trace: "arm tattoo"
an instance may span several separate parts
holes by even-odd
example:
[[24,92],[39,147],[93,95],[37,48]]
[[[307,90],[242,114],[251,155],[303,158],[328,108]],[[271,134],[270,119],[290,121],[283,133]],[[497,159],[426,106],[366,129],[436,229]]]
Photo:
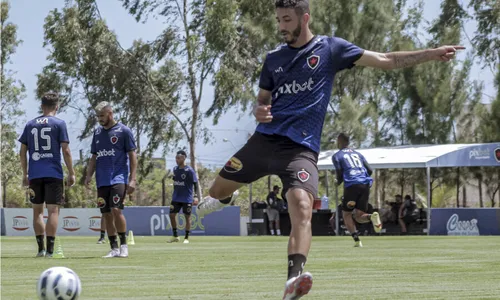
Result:
[[404,68],[413,66],[421,63],[426,62],[431,60],[431,52],[428,50],[422,50],[418,51],[391,52],[386,55],[388,58],[392,59],[394,68]]

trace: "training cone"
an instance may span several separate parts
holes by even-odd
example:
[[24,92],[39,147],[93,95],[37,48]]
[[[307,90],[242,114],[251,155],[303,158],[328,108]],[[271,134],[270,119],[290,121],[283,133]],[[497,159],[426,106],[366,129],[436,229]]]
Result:
[[52,258],[58,258],[60,259],[65,258],[62,247],[59,237],[56,237],[55,244],[55,250],[53,254]]
[[128,235],[127,238],[127,244],[130,245],[135,245],[134,237],[133,235],[133,231],[130,230]]

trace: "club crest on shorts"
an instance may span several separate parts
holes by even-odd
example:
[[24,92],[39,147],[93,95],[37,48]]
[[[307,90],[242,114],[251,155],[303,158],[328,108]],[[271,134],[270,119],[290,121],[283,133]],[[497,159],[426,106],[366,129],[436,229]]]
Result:
[[499,162],[500,162],[500,148],[496,148],[494,151],[496,161]]
[[309,180],[310,176],[310,174],[306,171],[303,169],[297,173],[297,175],[298,179],[302,182],[305,182]]
[[312,55],[307,58],[307,63],[309,67],[313,70],[319,65],[320,60],[320,56],[316,55]]
[[175,209],[174,206],[175,205],[170,205],[170,212],[171,212]]
[[356,204],[356,202],[354,201],[349,201],[347,202],[347,206],[350,210],[351,209],[355,208]]
[[118,141],[118,137],[115,135],[113,135],[110,139],[110,140],[112,144],[116,144]]
[[118,204],[120,201],[120,197],[116,194],[112,199],[114,204]]
[[235,173],[243,169],[243,165],[239,159],[235,157],[233,157],[225,164],[224,169],[225,171],[229,173]]
[[105,200],[101,197],[100,196],[97,200],[97,206],[100,208],[102,208],[106,206],[106,204]]
[[34,199],[36,195],[34,190],[30,188],[28,188],[27,191],[31,200],[32,200]]

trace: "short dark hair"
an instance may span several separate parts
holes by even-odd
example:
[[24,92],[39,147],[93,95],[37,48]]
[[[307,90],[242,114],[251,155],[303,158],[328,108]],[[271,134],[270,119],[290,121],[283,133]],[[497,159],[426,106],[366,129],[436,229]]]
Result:
[[409,195],[405,195],[404,199],[406,200],[410,200],[413,198]]
[[185,151],[184,150],[180,150],[175,154],[180,155],[182,155],[186,157],[187,157],[187,155]]
[[340,133],[338,136],[338,139],[347,145],[349,145],[350,140],[348,135],[344,133]]
[[277,185],[276,184],[273,188],[273,191],[281,188]]
[[42,106],[49,108],[55,108],[59,103],[59,96],[57,93],[53,92],[47,92],[42,96],[41,101]]
[[276,0],[275,3],[275,8],[292,8],[296,10],[297,15],[301,16],[306,13],[310,14],[309,4],[309,0]]

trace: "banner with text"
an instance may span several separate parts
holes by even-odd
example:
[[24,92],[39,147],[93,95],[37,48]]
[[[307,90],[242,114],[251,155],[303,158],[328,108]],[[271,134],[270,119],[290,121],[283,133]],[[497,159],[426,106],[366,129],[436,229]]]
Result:
[[[163,236],[172,234],[172,228],[169,215],[170,207],[127,207],[122,211],[127,220],[127,229],[133,231],[135,235],[139,235],[150,236],[159,235]],[[196,213],[196,207],[193,207],[191,218],[191,235],[209,235],[240,236],[240,208],[236,206],[232,206],[210,214],[200,219]],[[72,235],[89,236],[98,235],[100,231],[101,221],[101,214],[98,208],[86,209],[81,208],[65,209],[60,209],[58,235],[65,236]],[[29,208],[8,208],[0,210],[1,218],[2,234],[9,236],[34,236],[33,223],[33,210]],[[186,217],[181,213],[176,216],[178,232],[181,237],[184,233],[186,224]],[[44,221],[46,222],[48,217],[47,210],[44,210]]]
[[461,236],[484,235],[500,235],[500,209],[492,208],[483,208],[479,209],[469,208],[442,208],[438,209],[432,209],[431,216],[431,220],[430,235],[450,235]]
[[[166,206],[164,207],[128,207],[123,211],[127,221],[128,229],[133,231],[135,235],[153,236],[158,235],[164,236],[167,235],[172,235],[172,229],[169,214],[170,208]],[[200,219],[196,212],[196,207],[193,207],[191,217],[191,235],[211,235],[236,236],[240,235],[240,206],[226,207],[222,210],[207,215]],[[176,218],[179,237],[183,235],[186,225],[186,218],[181,212]]]
[[[100,231],[101,221],[101,214],[98,208],[87,209],[77,208],[72,208],[64,209],[64,208],[60,210],[57,235],[65,236],[86,235],[98,235]],[[29,208],[5,208],[3,215],[4,217],[2,221],[5,227],[5,235],[10,236],[34,236],[33,223],[33,210]],[[45,208],[43,217],[45,223],[47,222],[48,214]]]

